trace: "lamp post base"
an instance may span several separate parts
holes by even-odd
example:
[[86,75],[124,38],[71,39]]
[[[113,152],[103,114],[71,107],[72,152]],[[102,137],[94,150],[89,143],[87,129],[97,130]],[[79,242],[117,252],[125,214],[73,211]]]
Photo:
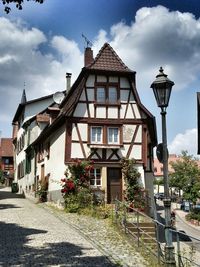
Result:
[[174,246],[167,246],[166,244],[165,249],[165,266],[168,267],[172,267],[176,266],[176,264],[174,252]]

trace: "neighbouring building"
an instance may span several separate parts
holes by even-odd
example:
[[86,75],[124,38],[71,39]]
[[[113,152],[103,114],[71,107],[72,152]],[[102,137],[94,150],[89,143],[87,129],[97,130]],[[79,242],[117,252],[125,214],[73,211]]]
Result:
[[[163,179],[163,164],[156,158],[154,158],[154,176],[156,180],[160,180]],[[175,154],[169,154],[168,163],[168,174],[173,173],[174,170],[173,169],[170,163],[173,163],[179,160],[181,160],[181,157]],[[159,185],[159,192],[164,192],[164,187],[161,185]],[[154,185],[154,190],[156,194],[158,190],[158,185]],[[196,161],[199,167],[200,167],[200,160],[198,160]]]
[[34,155],[33,151],[27,153],[26,150],[30,143],[31,143],[37,138],[47,125],[49,122],[49,115],[47,114],[40,115],[39,113],[46,109],[50,105],[54,103],[53,99],[53,95],[50,95],[32,100],[27,102],[25,91],[24,89],[22,96],[21,102],[18,107],[13,119],[13,134],[14,156],[14,164],[15,172],[14,178],[17,183],[18,181],[20,193],[30,192],[35,192],[36,184],[35,172],[36,166],[34,162]]
[[14,172],[13,153],[13,147],[12,138],[0,138],[0,169],[1,169],[3,173],[3,177],[5,180],[5,185],[10,186],[12,183],[14,176]]
[[[142,105],[136,89],[135,72],[131,70],[126,66],[108,43],[105,43],[94,60],[93,55],[93,51],[89,46],[85,50],[85,64],[78,77],[70,89],[69,88],[64,99],[58,107],[50,107],[45,112],[51,116],[52,112],[56,112],[57,117],[49,121],[38,137],[26,147],[25,151],[27,156],[30,151],[34,151],[35,165],[35,171],[33,179],[37,181],[47,180],[48,184],[48,199],[51,201],[56,201],[62,198],[60,180],[64,177],[64,173],[68,165],[73,163],[75,159],[86,160],[93,160],[95,169],[91,181],[92,188],[104,195],[105,200],[108,204],[117,197],[123,200],[124,182],[122,175],[120,161],[122,157],[133,158],[136,160],[136,166],[141,174],[141,182],[149,196],[153,198],[153,147],[157,145],[157,140],[155,119],[149,111]],[[18,141],[24,130],[18,135]],[[25,158],[25,153],[23,158],[22,162]]]

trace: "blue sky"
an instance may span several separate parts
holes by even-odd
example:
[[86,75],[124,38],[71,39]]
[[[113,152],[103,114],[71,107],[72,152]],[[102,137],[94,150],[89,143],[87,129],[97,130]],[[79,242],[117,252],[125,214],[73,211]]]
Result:
[[0,90],[1,94],[0,103],[0,128],[3,137],[10,137],[12,133],[11,122],[17,107],[21,98],[24,82],[26,83],[26,91],[28,100],[65,89],[65,72],[72,72],[73,82],[83,66],[83,55],[85,43],[81,36],[83,32],[93,44],[93,49],[95,55],[105,42],[109,42],[114,49],[128,67],[137,72],[137,89],[142,102],[156,118],[158,133],[158,140],[161,140],[160,111],[157,106],[150,86],[158,72],[161,65],[170,79],[175,83],[167,112],[168,142],[170,152],[180,154],[181,150],[187,150],[196,157],[197,118],[196,113],[196,92],[200,90],[200,11],[197,0],[171,0],[167,1],[151,0],[145,1],[137,0],[47,0],[43,5],[36,4],[31,1],[25,4],[22,11],[17,11],[11,4],[12,12],[7,15],[3,12],[3,7],[0,3],[0,34],[1,38],[0,47]]

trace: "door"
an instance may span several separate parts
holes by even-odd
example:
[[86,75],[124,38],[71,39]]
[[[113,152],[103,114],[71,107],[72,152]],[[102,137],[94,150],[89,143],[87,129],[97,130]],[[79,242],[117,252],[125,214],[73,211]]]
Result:
[[113,202],[116,198],[121,201],[122,199],[122,178],[121,169],[119,168],[107,168],[107,203],[109,203]]

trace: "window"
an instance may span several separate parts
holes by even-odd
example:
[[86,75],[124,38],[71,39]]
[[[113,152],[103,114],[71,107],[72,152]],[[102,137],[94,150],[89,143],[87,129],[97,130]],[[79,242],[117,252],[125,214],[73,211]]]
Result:
[[102,105],[102,104],[107,105],[105,104],[110,104],[114,105],[119,104],[118,101],[120,97],[119,96],[120,90],[118,90],[118,84],[109,84],[105,83],[103,84],[96,84],[96,103]]
[[117,103],[117,88],[115,87],[109,87],[108,93],[109,103]]
[[100,168],[96,168],[90,171],[90,185],[95,187],[97,186],[101,186],[101,170]]
[[92,127],[91,130],[91,142],[94,143],[102,143],[102,127]]
[[4,161],[4,162],[7,166],[9,163],[9,159],[7,157]]
[[105,88],[101,87],[98,87],[97,90],[97,99],[96,99],[98,103],[105,103],[106,98],[105,95]]
[[118,145],[119,141],[119,129],[117,128],[108,128],[108,143],[111,144],[115,144],[117,143]]

